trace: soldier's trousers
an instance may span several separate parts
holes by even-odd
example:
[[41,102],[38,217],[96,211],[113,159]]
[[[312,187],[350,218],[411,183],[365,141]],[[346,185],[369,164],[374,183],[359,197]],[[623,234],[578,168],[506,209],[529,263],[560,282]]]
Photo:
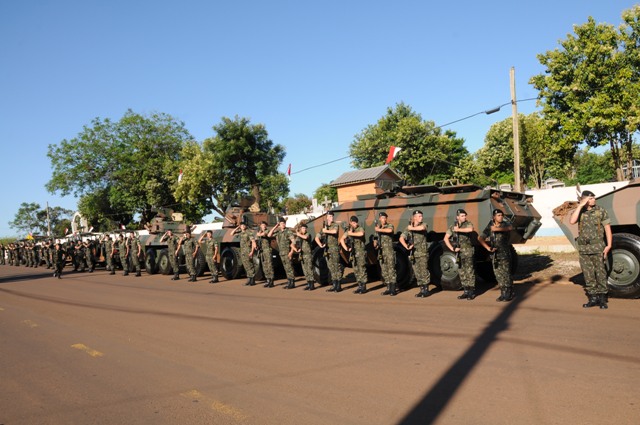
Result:
[[287,254],[283,255],[280,255],[281,262],[284,268],[286,273],[287,279],[295,279],[295,274],[290,260]]
[[586,291],[588,295],[605,294],[608,292],[607,285],[607,275],[602,254],[599,253],[595,254],[579,254],[579,261],[582,269],[586,287]]
[[397,279],[396,272],[396,255],[393,249],[383,252],[383,261],[380,265],[381,267],[382,277],[385,284],[395,284]]
[[353,264],[352,264],[354,271],[354,275],[357,283],[367,283],[368,278],[367,277],[366,269],[365,264],[366,264],[365,253],[364,249],[362,250],[356,250],[354,254]]
[[313,273],[312,254],[309,250],[309,252],[301,252],[302,258],[301,262],[304,275],[307,282],[313,282],[315,281]]
[[120,258],[124,273],[125,272],[129,272],[129,268],[128,261],[126,255],[122,254],[121,253]]
[[193,253],[189,252],[185,252],[185,260],[187,271],[190,276],[194,276],[196,275],[195,266],[195,260],[193,256]]
[[266,279],[273,279],[274,277],[273,263],[272,258],[271,249],[266,250],[262,249],[261,252],[261,262],[263,273]]
[[137,253],[132,253],[130,254],[131,264],[131,268],[132,270],[135,269],[136,273],[139,273],[141,269],[141,267],[139,259],[137,255]]
[[500,288],[502,289],[511,287],[513,284],[511,274],[511,256],[507,254],[508,255],[500,255],[496,252],[496,257],[493,261],[493,269],[496,280]]
[[94,268],[94,263],[93,258],[91,254],[87,254],[86,257],[86,259],[87,265],[90,270]]
[[414,255],[414,261],[412,265],[414,273],[418,286],[427,286],[430,282],[430,273],[428,267],[429,255]]
[[333,249],[328,249],[328,256],[326,260],[328,268],[331,281],[339,281],[342,277],[342,272],[340,264],[340,257],[338,248]]
[[475,280],[476,282],[474,263],[474,259],[473,255],[467,256],[460,255],[460,261],[459,272],[461,283],[464,288],[475,288]]
[[252,278],[255,277],[255,266],[253,260],[253,258],[249,258],[249,257],[248,253],[241,253],[241,258],[242,264],[245,270],[246,274],[248,278]]
[[172,252],[168,252],[169,260],[171,265],[172,271],[175,275],[179,273],[179,267],[177,258],[175,254],[175,251],[170,251]]
[[218,276],[218,269],[217,264],[212,256],[208,256],[206,261],[208,266],[211,273],[211,278]]
[[106,265],[109,270],[114,270],[113,259],[110,252],[105,255],[106,259]]

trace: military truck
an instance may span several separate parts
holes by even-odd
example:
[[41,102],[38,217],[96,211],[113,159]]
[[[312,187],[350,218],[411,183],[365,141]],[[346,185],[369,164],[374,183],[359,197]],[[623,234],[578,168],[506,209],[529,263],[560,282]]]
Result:
[[[632,181],[626,186],[597,197],[597,204],[606,209],[611,220],[611,227],[613,238],[612,249],[608,257],[606,264],[609,273],[608,284],[610,296],[625,298],[640,298],[640,228],[638,224],[640,217],[640,180],[636,179]],[[578,235],[578,224],[570,225],[570,219],[571,215],[578,205],[578,201],[567,201],[553,210],[555,220],[571,243],[576,246],[575,240]]]
[[[395,226],[394,245],[397,254],[396,269],[398,287],[406,289],[412,283],[413,277],[408,254],[398,241],[400,234],[407,226],[414,210],[422,210],[424,223],[428,226],[429,248],[429,267],[432,278],[432,282],[447,290],[456,290],[461,288],[460,279],[455,254],[447,249],[443,241],[447,229],[454,223],[457,209],[461,208],[466,211],[468,220],[472,222],[476,230],[481,232],[491,219],[493,210],[497,208],[502,209],[512,225],[511,244],[521,244],[533,237],[540,226],[540,215],[532,205],[532,196],[520,193],[480,187],[475,185],[444,184],[440,185],[398,186],[386,192],[374,195],[362,195],[355,201],[345,202],[333,209],[335,222],[347,223],[350,217],[355,215],[365,230],[367,269],[370,281],[379,278],[379,267],[377,254],[373,241],[376,235],[374,229],[379,212],[385,211],[388,215],[388,222]],[[489,253],[478,244],[476,232],[474,240],[476,247],[475,259],[480,276],[486,279],[494,279]],[[316,247],[313,252],[313,261],[315,278],[317,282],[324,284],[328,283],[328,271],[322,248]],[[325,220],[324,215],[307,223],[314,236],[320,231]],[[517,253],[513,250],[513,268],[517,267]],[[349,266],[343,257],[342,262],[343,266]]]

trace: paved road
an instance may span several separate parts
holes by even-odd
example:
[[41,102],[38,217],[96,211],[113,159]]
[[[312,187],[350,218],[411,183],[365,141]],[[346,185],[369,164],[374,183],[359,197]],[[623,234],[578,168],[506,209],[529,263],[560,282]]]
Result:
[[518,299],[508,304],[495,302],[496,290],[492,288],[473,301],[457,300],[454,292],[440,292],[427,299],[414,298],[415,289],[393,298],[380,296],[380,288],[361,297],[348,292],[339,293],[242,286],[243,281],[223,281],[219,284],[172,282],[165,276],[110,276],[103,272],[69,274],[57,281],[46,270],[0,266],[0,425],[29,424],[315,424],[637,424],[640,417],[640,304],[633,300],[610,300],[610,310],[582,309],[582,289],[563,279],[553,283],[532,278],[518,282]]

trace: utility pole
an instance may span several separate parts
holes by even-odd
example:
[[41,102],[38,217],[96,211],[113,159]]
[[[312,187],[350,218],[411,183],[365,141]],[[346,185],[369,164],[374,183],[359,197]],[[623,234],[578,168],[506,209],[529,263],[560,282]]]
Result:
[[512,108],[513,136],[514,156],[514,175],[515,185],[514,190],[518,192],[522,192],[520,172],[520,151],[519,128],[519,122],[517,108],[515,81],[515,68],[511,66],[510,75],[511,98]]
[[48,200],[46,204],[47,220],[48,232],[48,236],[51,237],[51,227],[50,222],[49,209]]

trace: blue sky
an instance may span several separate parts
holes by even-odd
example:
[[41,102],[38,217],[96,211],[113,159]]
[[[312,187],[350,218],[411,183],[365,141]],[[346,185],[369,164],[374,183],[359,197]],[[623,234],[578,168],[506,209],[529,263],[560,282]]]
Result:
[[[298,170],[346,156],[354,135],[383,116],[387,108],[404,101],[425,118],[441,125],[510,101],[509,69],[515,67],[518,100],[538,96],[527,80],[543,70],[535,55],[558,47],[558,42],[591,15],[598,21],[619,25],[621,12],[633,6],[633,1],[542,0],[535,2],[493,1],[488,2],[368,1],[190,1],[3,0],[0,4],[0,147],[3,175],[0,237],[17,234],[8,226],[23,201],[75,209],[78,199],[50,194],[43,187],[52,175],[46,147],[74,137],[96,117],[118,120],[129,108],[138,113],[165,112],[179,119],[199,142],[213,135],[212,127],[224,116],[249,117],[253,123],[264,123],[272,140],[287,149],[282,172],[292,163],[291,193],[311,194],[320,185],[351,169],[348,159],[296,174]],[[466,148],[475,153],[491,125],[510,116],[509,105],[493,115],[480,115],[447,127],[466,140]],[[535,111],[535,101],[519,103],[519,113]]]

